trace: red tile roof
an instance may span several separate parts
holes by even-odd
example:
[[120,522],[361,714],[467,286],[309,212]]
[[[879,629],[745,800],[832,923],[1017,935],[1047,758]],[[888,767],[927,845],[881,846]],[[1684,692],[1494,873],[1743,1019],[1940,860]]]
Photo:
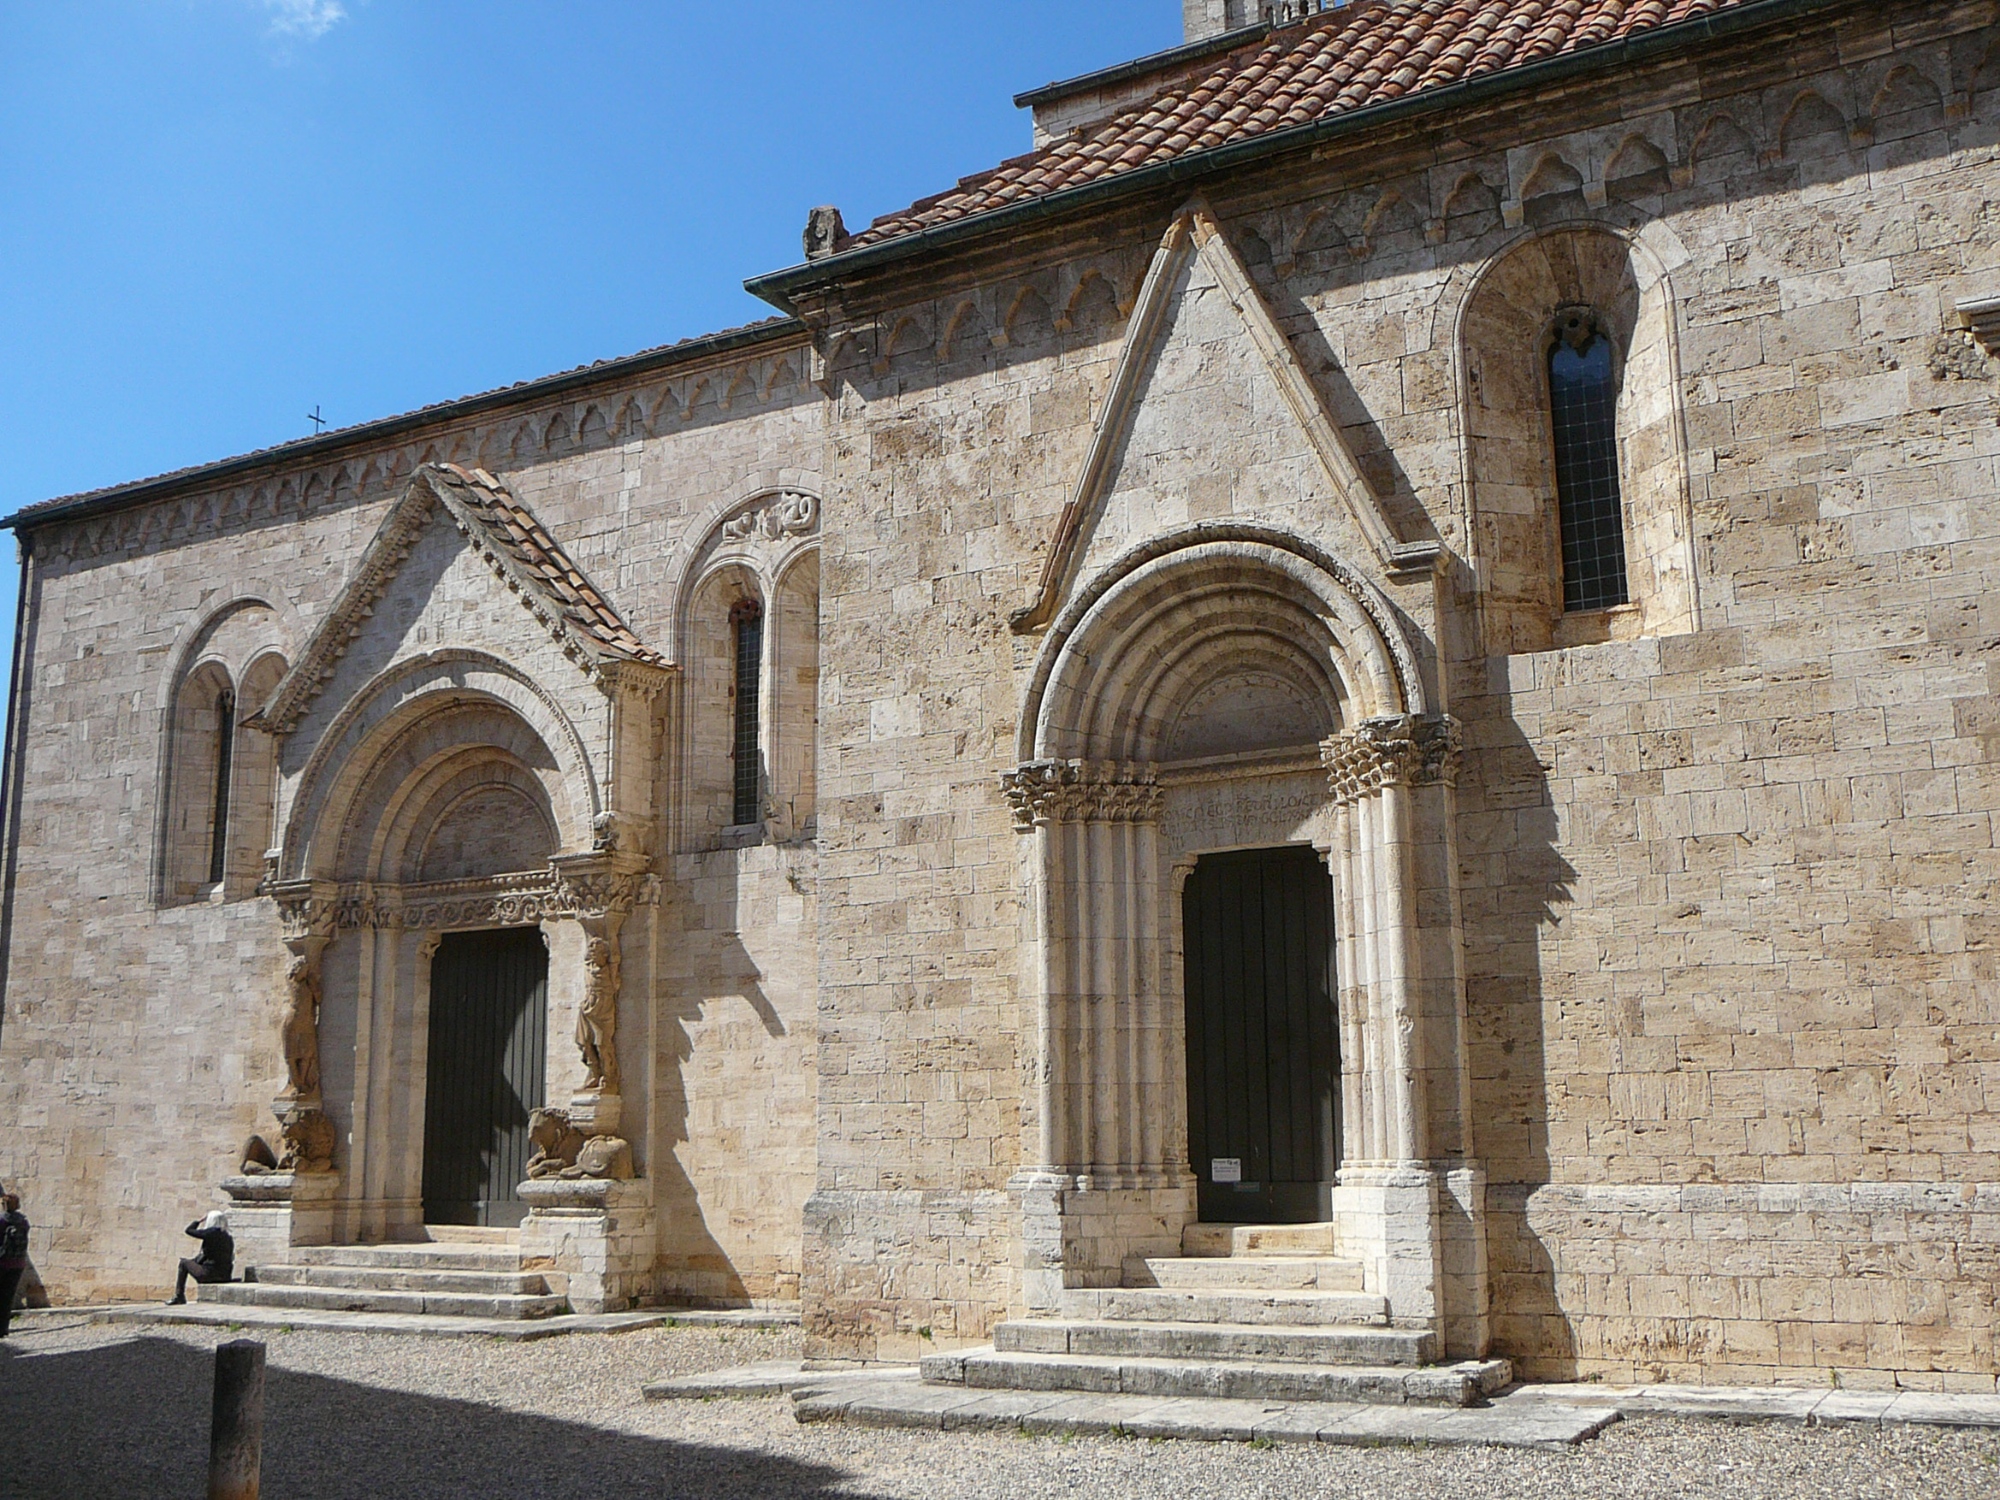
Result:
[[1307,125],[1419,93],[1623,39],[1683,21],[1745,7],[1749,0],[1361,0],[1278,31],[1223,56],[1196,78],[1169,86],[1146,103],[985,173],[963,179],[956,188],[879,219],[841,248],[862,248],[933,227],[1290,127]]
[[642,641],[536,517],[488,471],[454,464],[437,464],[433,469],[441,488],[480,529],[489,543],[506,556],[540,593],[561,619],[608,655],[664,666],[666,660]]

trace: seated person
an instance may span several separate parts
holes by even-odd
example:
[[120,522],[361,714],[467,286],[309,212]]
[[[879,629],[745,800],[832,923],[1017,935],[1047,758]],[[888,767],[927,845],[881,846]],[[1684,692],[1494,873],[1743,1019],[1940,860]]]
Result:
[[197,1257],[181,1259],[175,1295],[167,1305],[182,1305],[186,1303],[185,1289],[189,1278],[202,1285],[224,1283],[233,1279],[233,1239],[227,1230],[225,1214],[220,1210],[213,1210],[198,1222],[188,1225],[185,1233],[200,1240],[203,1248]]

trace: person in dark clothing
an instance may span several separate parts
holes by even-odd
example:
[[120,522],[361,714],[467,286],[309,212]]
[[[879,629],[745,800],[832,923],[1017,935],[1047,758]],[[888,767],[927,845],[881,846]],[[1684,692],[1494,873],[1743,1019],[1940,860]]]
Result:
[[9,1192],[0,1198],[0,1338],[7,1337],[16,1295],[28,1265],[29,1220],[20,1212],[20,1199]]
[[186,1234],[202,1241],[202,1251],[197,1257],[181,1259],[175,1294],[168,1305],[186,1304],[185,1288],[190,1278],[202,1285],[230,1282],[233,1275],[233,1239],[225,1226],[226,1220],[223,1211],[215,1210],[186,1228]]

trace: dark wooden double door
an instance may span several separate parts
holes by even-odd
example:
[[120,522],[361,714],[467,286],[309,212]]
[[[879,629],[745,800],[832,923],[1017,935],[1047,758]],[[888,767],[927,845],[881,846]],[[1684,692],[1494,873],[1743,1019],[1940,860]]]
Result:
[[532,1149],[529,1138],[529,1114],[544,1102],[547,1032],[548,951],[538,928],[447,935],[432,959],[423,1178],[424,1218],[428,1224],[515,1227],[525,1218],[526,1206],[517,1196]]
[[1318,1223],[1331,1216],[1331,1185],[1339,1159],[1339,1070],[1332,931],[1332,882],[1320,857],[1307,847],[1204,856],[1183,891],[1190,1159],[1197,1179],[1199,1216],[1205,1223]]

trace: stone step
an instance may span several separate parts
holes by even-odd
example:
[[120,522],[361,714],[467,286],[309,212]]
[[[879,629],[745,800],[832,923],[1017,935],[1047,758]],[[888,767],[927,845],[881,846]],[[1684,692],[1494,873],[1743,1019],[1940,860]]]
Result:
[[310,1286],[336,1289],[536,1296],[549,1294],[550,1289],[542,1274],[518,1271],[409,1270],[378,1267],[306,1265],[267,1265],[255,1267],[255,1282],[266,1285]]
[[496,1244],[411,1242],[363,1245],[295,1246],[286,1250],[286,1264],[297,1266],[335,1266],[376,1269],[383,1271],[434,1271],[509,1272],[521,1269],[518,1247]]
[[1294,1291],[1361,1292],[1364,1284],[1362,1266],[1357,1262],[1320,1257],[1290,1256],[1171,1258],[1128,1257],[1124,1264],[1124,1285],[1129,1288],[1155,1288],[1220,1292],[1243,1291]]
[[1188,1359],[1041,1354],[983,1348],[925,1358],[921,1367],[926,1383],[995,1390],[1068,1391],[1190,1399],[1204,1398],[1464,1407],[1476,1405],[1511,1382],[1511,1369],[1504,1359],[1424,1368],[1306,1365],[1284,1362],[1220,1362]]
[[1430,1331],[1380,1327],[1165,1323],[1104,1320],[1029,1319],[1003,1322],[994,1329],[994,1344],[1001,1353],[1066,1354],[1136,1358],[1273,1361],[1307,1364],[1417,1367],[1434,1362],[1437,1336]]
[[1329,1223],[1268,1225],[1201,1223],[1185,1225],[1182,1237],[1182,1255],[1189,1257],[1217,1257],[1259,1255],[1288,1255],[1332,1257],[1337,1250],[1335,1226]]
[[469,1245],[510,1246],[518,1248],[520,1241],[520,1228],[439,1225],[425,1227],[423,1232],[428,1241],[441,1244]]
[[200,1287],[199,1301],[212,1306],[248,1306],[307,1310],[429,1315],[494,1319],[537,1319],[563,1314],[569,1309],[566,1298],[550,1295],[506,1295],[354,1289],[252,1282],[238,1282]]
[[1061,1293],[1060,1312],[1063,1319],[1175,1323],[1316,1326],[1387,1326],[1389,1309],[1384,1297],[1357,1292],[1242,1292],[1168,1289],[1108,1289],[1104,1290],[1069,1290]]

